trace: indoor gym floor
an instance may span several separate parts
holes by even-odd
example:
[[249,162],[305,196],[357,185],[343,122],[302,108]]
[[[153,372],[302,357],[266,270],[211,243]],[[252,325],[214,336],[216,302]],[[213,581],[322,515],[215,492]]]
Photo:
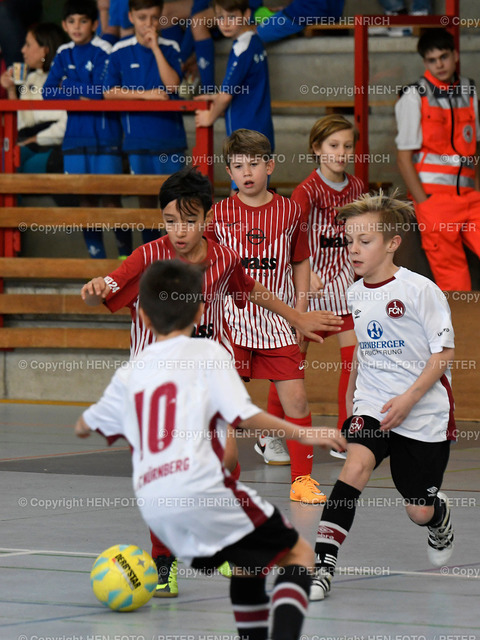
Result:
[[[83,408],[77,406],[3,403],[0,424],[2,451],[0,458],[1,497],[0,580],[0,640],[235,640],[236,631],[228,595],[228,580],[220,576],[206,577],[192,575],[184,565],[179,565],[179,597],[175,599],[153,599],[144,607],[132,613],[113,613],[95,600],[88,576],[95,556],[108,547],[126,541],[150,550],[148,532],[135,507],[131,485],[129,452],[124,443],[108,449],[102,437],[95,435],[86,440],[75,439],[71,428]],[[426,530],[413,525],[407,518],[391,479],[387,461],[376,470],[365,492],[352,530],[341,551],[338,570],[331,595],[323,602],[311,603],[303,630],[302,640],[476,640],[480,638],[480,456],[478,424],[460,423],[462,434],[452,452],[443,487],[452,501],[456,545],[449,567],[433,568],[427,560]],[[267,467],[253,450],[253,440],[239,439],[242,479],[279,507],[312,543],[322,507],[289,502],[289,467]],[[343,464],[317,449],[313,475],[328,495]],[[316,424],[333,424],[333,418],[316,419]]]

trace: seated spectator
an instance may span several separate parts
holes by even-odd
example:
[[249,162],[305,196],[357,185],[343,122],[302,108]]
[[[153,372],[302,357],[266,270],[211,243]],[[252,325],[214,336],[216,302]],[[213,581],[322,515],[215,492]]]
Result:
[[[410,7],[408,10],[406,0],[379,0],[380,4],[383,8],[386,16],[408,15],[415,16],[424,16],[431,13],[431,0],[411,0]],[[408,26],[404,26],[390,27],[389,26],[372,29],[370,35],[381,36],[387,35],[395,37],[408,36],[412,36],[412,28]]]
[[[61,164],[61,146],[66,128],[67,116],[65,111],[26,110],[18,112],[18,143],[21,148],[21,163],[19,171],[25,173],[37,173],[63,171]],[[27,76],[24,84],[20,85],[20,100],[42,100],[41,88],[44,84],[57,49],[65,40],[62,29],[54,23],[40,23],[28,31],[24,45],[21,51],[25,63],[30,71]],[[8,99],[17,99],[17,88],[14,82],[13,69],[10,68],[1,75],[1,84],[7,91]]]
[[134,34],[133,26],[128,17],[129,8],[128,5],[128,0],[97,0],[97,6],[99,14],[99,23],[97,35],[109,42],[113,46],[118,40]]
[[[195,85],[198,79],[200,93],[208,93],[214,85],[215,80],[214,75],[215,53],[211,30],[218,36],[215,26],[213,4],[213,0],[174,0],[165,4],[163,8],[162,19],[165,23],[162,27],[162,33],[163,37],[174,40],[180,43],[180,56],[186,78],[190,78],[189,83]],[[249,0],[248,5],[250,9],[249,20],[256,10],[261,7],[262,0]],[[188,25],[185,32],[178,31],[180,24]],[[232,2],[232,8],[236,4]],[[192,61],[196,57],[196,63]],[[191,57],[193,51],[195,56]]]
[[262,21],[257,27],[257,32],[262,41],[265,43],[276,41],[301,32],[306,26],[321,22],[322,19],[331,18],[338,20],[341,16],[343,12],[344,0],[293,0],[285,8],[267,17],[264,6],[261,10],[256,12],[255,17],[259,17]]

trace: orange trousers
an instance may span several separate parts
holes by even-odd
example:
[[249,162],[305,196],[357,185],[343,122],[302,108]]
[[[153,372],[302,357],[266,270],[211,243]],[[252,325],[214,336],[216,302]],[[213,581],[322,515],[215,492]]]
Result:
[[425,201],[415,207],[423,247],[430,265],[435,282],[444,291],[451,290],[466,291],[471,290],[471,280],[464,248],[464,244],[480,258],[480,192],[468,188],[459,196],[452,192],[443,191],[435,192]]

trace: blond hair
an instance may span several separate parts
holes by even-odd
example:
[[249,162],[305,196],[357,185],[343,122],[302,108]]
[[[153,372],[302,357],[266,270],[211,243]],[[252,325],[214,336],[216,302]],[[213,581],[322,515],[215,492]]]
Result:
[[340,114],[330,114],[316,121],[311,130],[309,138],[309,150],[313,155],[313,145],[320,146],[325,139],[337,132],[343,130],[352,130],[354,135],[354,144],[357,142],[359,134],[354,125],[348,120]]
[[271,145],[269,139],[264,135],[257,131],[246,129],[236,129],[229,137],[225,139],[223,146],[223,155],[225,162],[229,165],[233,156],[242,155],[253,157],[260,157],[266,161],[270,160],[272,155]]
[[410,230],[415,219],[413,203],[401,200],[397,198],[398,190],[394,190],[389,196],[385,194],[380,188],[378,192],[366,193],[362,195],[354,201],[338,209],[337,217],[337,221],[344,222],[352,218],[371,213],[378,214],[379,218],[379,224],[374,226],[376,231],[381,231],[386,241],[397,235],[403,238],[407,231]]

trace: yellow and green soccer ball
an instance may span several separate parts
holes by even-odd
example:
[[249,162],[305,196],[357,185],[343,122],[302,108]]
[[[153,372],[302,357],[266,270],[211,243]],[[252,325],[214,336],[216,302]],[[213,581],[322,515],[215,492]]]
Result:
[[93,591],[98,600],[113,610],[123,612],[132,611],[144,605],[153,597],[158,581],[158,574],[156,566],[150,555],[145,551],[134,545],[120,544],[111,547],[98,556],[94,563],[90,574]]

